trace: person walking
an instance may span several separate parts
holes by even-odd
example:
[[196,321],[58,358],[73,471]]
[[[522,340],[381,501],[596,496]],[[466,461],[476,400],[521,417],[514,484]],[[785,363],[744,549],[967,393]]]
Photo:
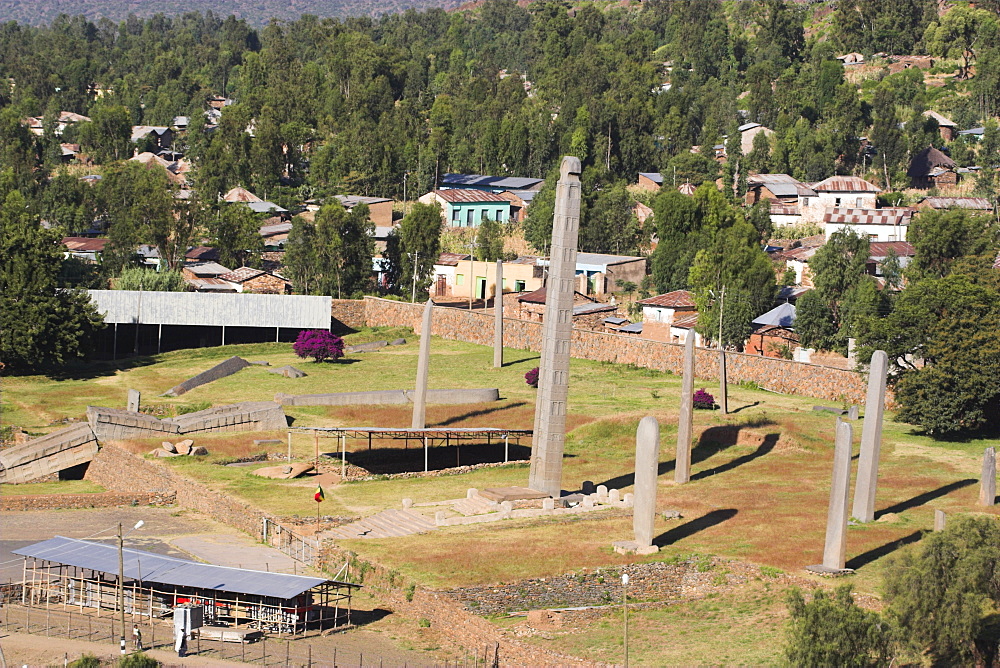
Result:
[[142,636],[141,631],[138,624],[134,624],[132,633],[133,637],[133,645],[135,650],[139,651],[143,650],[142,640]]

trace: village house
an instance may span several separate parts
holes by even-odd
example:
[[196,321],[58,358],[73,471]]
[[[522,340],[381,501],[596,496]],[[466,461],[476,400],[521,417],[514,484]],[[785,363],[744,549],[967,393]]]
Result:
[[[472,286],[474,299],[488,299],[496,296],[495,262],[476,261],[468,254],[442,253],[434,267],[434,282],[431,293],[436,297],[468,298]],[[543,270],[537,263],[537,258],[533,256],[521,256],[514,260],[503,262],[503,275],[501,288],[503,293],[533,291],[542,287]]]
[[992,212],[993,207],[989,199],[977,197],[925,197],[913,207],[919,211],[934,210],[963,209],[983,213]]
[[753,144],[755,137],[762,132],[769,139],[775,135],[774,131],[758,123],[750,122],[739,126],[737,129],[740,133],[740,137],[741,149],[744,156],[749,155],[753,148]]
[[441,208],[443,224],[454,227],[478,227],[484,218],[504,223],[510,218],[511,202],[497,193],[473,189],[443,189],[432,191],[418,198],[419,202],[426,204],[436,204]]
[[[622,290],[621,283],[632,283],[638,286],[646,276],[646,259],[642,257],[578,252],[576,266],[577,290],[588,295],[604,295]],[[547,267],[549,263],[549,258],[542,258],[537,261],[540,266]]]
[[932,118],[937,122],[940,136],[943,142],[950,142],[955,140],[958,130],[957,124],[953,121],[935,111],[928,110],[923,112],[923,117]]
[[272,217],[265,220],[263,225],[259,229],[259,233],[263,239],[265,248],[273,250],[278,249],[283,249],[289,235],[292,229],[293,225],[290,221],[284,221],[279,217]]
[[[595,330],[600,331],[604,329],[604,319],[616,311],[618,306],[608,303],[602,303],[576,291],[574,295],[572,316],[574,328]],[[534,291],[517,295],[516,300],[517,307],[514,317],[535,322],[543,322],[545,310],[546,288],[543,287]]]
[[662,187],[663,181],[663,177],[661,173],[657,172],[652,172],[648,173],[638,173],[638,187],[647,190],[658,191]]
[[66,247],[67,251],[63,254],[66,259],[75,258],[89,264],[97,264],[100,260],[105,247],[109,240],[105,238],[71,237],[64,237],[61,241],[62,245]]
[[636,302],[642,306],[642,326],[637,333],[641,333],[643,338],[667,342],[683,342],[697,323],[698,314],[692,292],[685,290],[678,290],[644,299]]
[[927,189],[937,187],[957,185],[959,179],[956,169],[956,163],[948,156],[936,148],[930,146],[917,153],[911,161],[907,174],[911,180],[911,186],[920,189]]
[[[80,122],[90,122],[91,118],[77,113],[66,111],[61,111],[58,116],[53,129],[53,133],[57,136],[61,136],[67,126]],[[43,136],[45,133],[45,119],[43,115],[40,117],[29,117],[22,119],[22,124],[28,127],[29,131],[36,136]]]
[[196,261],[194,262],[186,262],[181,269],[182,276],[191,289],[198,292],[215,292],[234,293],[239,291],[237,287],[231,283],[220,278],[220,277],[232,271],[214,261]]
[[376,226],[385,227],[391,227],[393,220],[393,200],[388,198],[372,197],[353,195],[338,195],[334,196],[348,212],[353,211],[354,207],[363,204],[368,205],[369,213],[368,219]]
[[862,209],[877,209],[877,197],[881,188],[859,177],[847,176],[833,176],[811,185],[811,189],[816,192],[816,200],[803,201],[801,205],[809,222],[816,222],[832,208],[840,207]]
[[218,276],[223,280],[233,284],[237,292],[243,292],[259,294],[290,294],[292,287],[290,282],[279,275],[263,270],[244,266]]
[[910,263],[915,255],[915,249],[911,243],[903,241],[876,242],[869,243],[869,258],[866,264],[866,273],[878,277],[883,277],[883,265],[891,251],[897,258],[901,269],[905,269]]
[[840,208],[828,209],[823,219],[824,233],[827,239],[836,231],[848,230],[860,235],[868,237],[870,241],[905,241],[912,211],[909,207],[872,209]]
[[149,126],[141,125],[132,127],[131,140],[134,143],[149,138],[155,146],[157,150],[169,148],[173,142],[173,130],[165,126]]
[[510,211],[510,219],[519,222],[523,222],[526,217],[527,210],[537,194],[537,191],[529,190],[519,190],[515,191],[504,191],[497,194],[511,202]]
[[785,302],[756,318],[752,322],[753,329],[744,347],[744,352],[770,357],[791,359],[794,349],[799,346],[799,338],[794,329],[796,311],[795,306]]

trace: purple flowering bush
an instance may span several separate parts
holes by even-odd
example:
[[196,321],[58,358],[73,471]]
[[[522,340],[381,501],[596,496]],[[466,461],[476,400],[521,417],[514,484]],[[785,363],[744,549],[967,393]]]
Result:
[[302,330],[299,334],[293,346],[294,353],[301,358],[312,357],[315,362],[322,362],[326,360],[336,360],[344,356],[344,344],[341,337],[333,335],[327,330]]
[[710,394],[703,388],[695,392],[693,396],[693,407],[696,409],[715,409],[715,403],[713,395]]
[[539,368],[535,367],[529,371],[524,375],[525,381],[528,385],[534,388],[538,388],[539,374]]

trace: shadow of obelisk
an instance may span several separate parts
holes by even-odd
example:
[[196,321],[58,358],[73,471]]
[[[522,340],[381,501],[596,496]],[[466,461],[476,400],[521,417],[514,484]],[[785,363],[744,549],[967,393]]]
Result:
[[549,273],[546,283],[546,303],[543,321],[541,355],[528,488],[558,498],[561,494],[562,469],[568,389],[577,246],[580,218],[581,186],[580,180],[581,162],[577,157],[564,156],[560,168],[560,178],[557,184],[550,253]]

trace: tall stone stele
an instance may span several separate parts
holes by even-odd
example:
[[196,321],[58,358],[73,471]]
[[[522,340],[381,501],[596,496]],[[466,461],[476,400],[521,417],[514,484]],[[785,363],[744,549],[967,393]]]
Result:
[[420,340],[416,382],[414,396],[411,429],[425,429],[426,411],[426,400],[428,381],[432,313],[433,303],[429,298],[424,307]]
[[677,435],[674,478],[676,483],[685,483],[690,480],[691,458],[691,443],[693,420],[693,393],[695,369],[695,336],[693,331],[689,331],[686,337],[683,362],[683,376]]
[[624,553],[652,554],[660,549],[653,544],[658,471],[660,438],[658,421],[653,417],[645,417],[639,423],[636,434],[636,448],[634,482],[633,528],[634,540],[616,542],[612,545],[617,552]]
[[564,156],[560,168],[560,178],[557,184],[548,275],[546,286],[546,302],[542,331],[542,346],[528,487],[554,497],[561,496],[562,462],[564,449],[572,326],[572,318],[577,248],[580,218],[581,186],[580,182],[581,162],[577,157]]
[[850,422],[837,418],[834,457],[823,558],[822,565],[807,566],[807,570],[824,574],[836,574],[845,571],[846,553],[846,533],[848,522],[850,475],[852,452],[852,427]]
[[983,459],[980,492],[979,505],[984,506],[991,506],[995,505],[996,493],[996,454],[995,447],[992,446],[985,449]]
[[888,357],[884,351],[877,350],[873,353],[869,369],[869,376],[862,430],[857,479],[852,514],[857,521],[866,523],[874,520],[875,505],[882,432],[888,364]]

